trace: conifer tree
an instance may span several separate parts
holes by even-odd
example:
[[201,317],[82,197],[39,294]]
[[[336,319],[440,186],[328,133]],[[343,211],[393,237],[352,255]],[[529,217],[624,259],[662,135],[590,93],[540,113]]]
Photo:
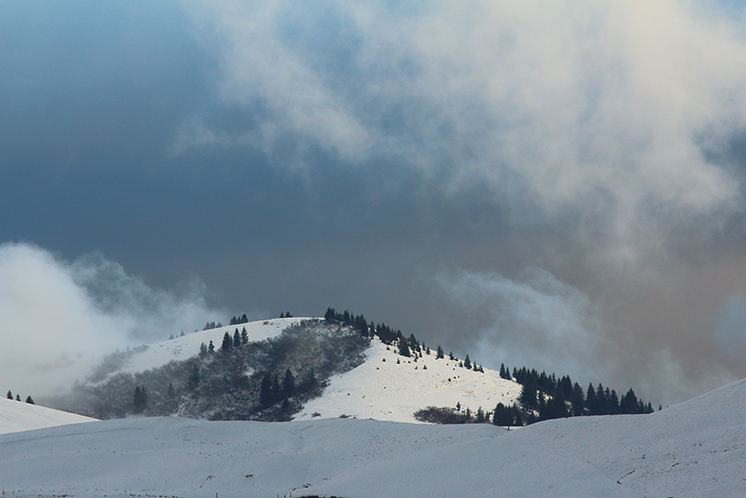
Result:
[[290,369],[288,368],[285,373],[283,381],[282,390],[285,398],[289,397],[293,395],[295,391],[295,378]]
[[538,406],[537,395],[537,390],[535,385],[532,380],[523,384],[519,400],[524,407],[528,409],[536,408]]
[[485,414],[481,406],[480,406],[477,411],[476,416],[476,423],[484,423],[485,421]]
[[19,394],[16,394],[15,400],[17,401],[21,401],[21,398]]
[[239,332],[237,328],[236,327],[233,337],[233,347],[236,349],[240,348],[241,344],[241,337]]
[[248,344],[248,335],[247,331],[245,327],[243,327],[241,333],[241,344],[244,345]]
[[400,337],[399,342],[399,353],[401,356],[410,357],[410,349],[408,344],[407,341]]
[[588,410],[589,414],[594,415],[600,414],[600,408],[598,399],[595,390],[591,382],[588,388],[586,396],[586,400],[585,405]]
[[233,344],[233,340],[228,332],[225,332],[222,343],[221,348],[221,352],[226,353],[230,352],[232,348]]
[[274,373],[272,376],[272,402],[273,404],[280,400],[283,396],[282,395],[282,387],[280,384],[278,376]]
[[213,354],[215,349],[215,347],[212,340],[210,340],[208,347],[208,354]]
[[444,357],[444,353],[443,348],[439,345],[437,349],[436,358],[437,359],[443,359]]
[[262,378],[260,385],[260,404],[262,407],[266,407],[270,406],[273,402],[272,383],[272,377],[268,371]]
[[31,396],[29,394],[26,399],[26,403],[31,404],[35,404]]
[[467,354],[463,363],[464,368],[469,369],[471,369],[471,363],[469,357],[469,355]]
[[13,395],[10,389],[7,393],[6,398],[12,400],[13,400]]
[[573,387],[573,392],[571,402],[573,413],[574,416],[578,416],[583,415],[584,411],[585,403],[584,395],[582,387],[576,382]]
[[135,390],[133,400],[133,413],[139,413],[143,412],[147,405],[147,394],[144,386],[140,387],[138,386]]
[[193,391],[199,386],[200,382],[200,373],[198,365],[195,363],[193,367],[187,382],[187,386],[189,390]]

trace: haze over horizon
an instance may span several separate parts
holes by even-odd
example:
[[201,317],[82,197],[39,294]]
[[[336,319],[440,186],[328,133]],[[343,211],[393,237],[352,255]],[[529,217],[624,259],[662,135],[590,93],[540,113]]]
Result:
[[746,375],[746,215],[743,189],[746,170],[746,6],[740,1],[664,0],[653,4],[615,0],[564,2],[315,2],[306,5],[289,2],[171,0],[148,5],[125,2],[0,2],[0,340],[0,387],[35,394],[59,362],[158,340],[245,312],[256,320],[289,311],[298,316],[321,316],[327,306],[350,310],[497,369],[503,363],[568,374],[585,386],[590,379],[621,391],[630,387],[656,404],[677,402]]

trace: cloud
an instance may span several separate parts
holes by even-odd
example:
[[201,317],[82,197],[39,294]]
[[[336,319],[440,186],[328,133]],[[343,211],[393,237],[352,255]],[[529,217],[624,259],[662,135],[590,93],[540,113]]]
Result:
[[562,375],[567,374],[586,388],[588,382],[601,383],[624,392],[631,386],[650,401],[667,404],[691,397],[736,379],[723,368],[710,365],[706,371],[685,364],[663,345],[656,347],[650,346],[643,352],[624,347],[623,343],[608,334],[603,319],[588,295],[540,268],[530,268],[517,279],[509,279],[495,273],[475,273],[441,274],[437,282],[450,298],[472,314],[481,314],[486,324],[472,340],[476,350],[475,359],[495,369],[505,361],[509,367],[527,367]]
[[740,359],[746,354],[746,299],[742,296],[731,296],[720,308],[716,314],[716,324],[717,330],[715,336],[716,345],[721,353],[729,357]]
[[517,224],[570,216],[582,218],[582,232],[608,241],[618,255],[634,258],[641,246],[657,244],[649,235],[671,225],[689,226],[693,217],[703,217],[710,223],[699,226],[706,231],[742,208],[738,197],[741,179],[723,157],[731,142],[742,135],[746,119],[746,41],[742,35],[745,20],[710,3],[665,1],[653,3],[608,0],[573,3],[471,1],[454,3],[432,1],[403,5],[386,2],[317,2],[301,5],[290,2],[186,2],[195,22],[220,40],[223,63],[220,91],[225,103],[260,111],[258,128],[271,128],[273,137],[294,136],[352,164],[391,162],[419,171],[432,186],[447,195],[458,195],[479,185],[488,188],[495,203],[506,206]]
[[195,283],[180,291],[168,291],[150,288],[139,278],[127,275],[122,267],[98,254],[86,255],[72,263],[65,262],[44,249],[24,243],[8,243],[0,245],[0,337],[3,345],[0,355],[0,382],[12,391],[46,396],[68,386],[77,378],[82,379],[104,354],[128,347],[165,339],[172,333],[191,332],[216,314],[204,302],[202,286]]

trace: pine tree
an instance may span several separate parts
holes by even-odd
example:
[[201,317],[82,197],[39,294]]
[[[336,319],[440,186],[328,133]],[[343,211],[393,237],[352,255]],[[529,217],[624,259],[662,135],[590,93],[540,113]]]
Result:
[[285,398],[289,397],[293,395],[295,391],[295,378],[289,368],[285,371],[283,382],[282,390]]
[[399,342],[399,353],[401,356],[410,357],[410,349],[408,344],[407,341],[400,337]]
[[209,354],[213,354],[215,349],[215,347],[212,340],[210,340],[208,347],[208,352]]
[[29,394],[26,399],[26,403],[31,404],[35,404],[31,396]]
[[538,406],[537,395],[537,390],[535,385],[532,380],[523,384],[519,400],[524,407],[528,409],[536,408]]
[[444,357],[444,353],[443,348],[439,345],[437,349],[436,358],[437,359],[443,359]]
[[282,398],[282,389],[277,375],[272,375],[272,403],[274,404]]
[[243,327],[241,333],[241,344],[244,345],[248,344],[248,335],[247,331],[245,327]]
[[469,355],[467,354],[463,363],[464,368],[469,369],[471,369],[471,363],[469,357]]
[[233,340],[233,347],[236,349],[240,348],[241,344],[241,337],[239,332],[237,328],[236,328],[234,333]]
[[195,363],[193,366],[192,371],[188,377],[187,386],[190,391],[194,390],[199,386],[200,382],[200,373],[198,365]]
[[205,344],[206,343],[201,343],[200,348],[199,356],[202,357],[203,357],[207,356],[208,352],[207,347]]
[[573,387],[573,393],[571,398],[571,402],[573,414],[573,416],[579,416],[584,414],[584,410],[585,402],[583,390],[581,386],[576,382]]
[[633,414],[638,413],[638,400],[632,388],[631,387],[626,394],[622,396],[620,403],[620,407],[619,412],[625,414]]
[[596,415],[600,414],[600,407],[596,392],[591,382],[588,388],[586,396],[586,400],[585,405],[590,415]]
[[476,416],[476,423],[484,423],[485,421],[485,414],[481,406],[480,406],[477,411]]
[[262,378],[260,385],[260,395],[259,393],[260,405],[263,407],[269,407],[273,403],[272,384],[272,377],[268,371]]
[[7,393],[6,398],[10,400],[13,400],[13,395],[10,389]]
[[225,353],[229,353],[231,350],[233,345],[233,341],[229,333],[225,332],[222,343],[221,348],[221,352]]
[[21,401],[21,398],[19,394],[16,394],[15,400],[17,401]]
[[133,400],[133,413],[142,413],[147,405],[147,394],[144,386],[140,387],[138,386],[135,390]]

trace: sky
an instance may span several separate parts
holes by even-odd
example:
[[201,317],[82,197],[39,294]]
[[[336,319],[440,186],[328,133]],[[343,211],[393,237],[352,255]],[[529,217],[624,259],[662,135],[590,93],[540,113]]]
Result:
[[746,375],[746,141],[746,8],[741,1],[461,1],[168,1],[149,3],[80,1],[73,4],[0,0],[0,340],[0,382],[15,390],[44,391],[43,376],[63,359],[151,342],[244,312],[258,320],[288,311],[297,316],[321,316],[328,306],[360,313],[491,368],[525,366],[636,392],[658,404],[674,403]]

